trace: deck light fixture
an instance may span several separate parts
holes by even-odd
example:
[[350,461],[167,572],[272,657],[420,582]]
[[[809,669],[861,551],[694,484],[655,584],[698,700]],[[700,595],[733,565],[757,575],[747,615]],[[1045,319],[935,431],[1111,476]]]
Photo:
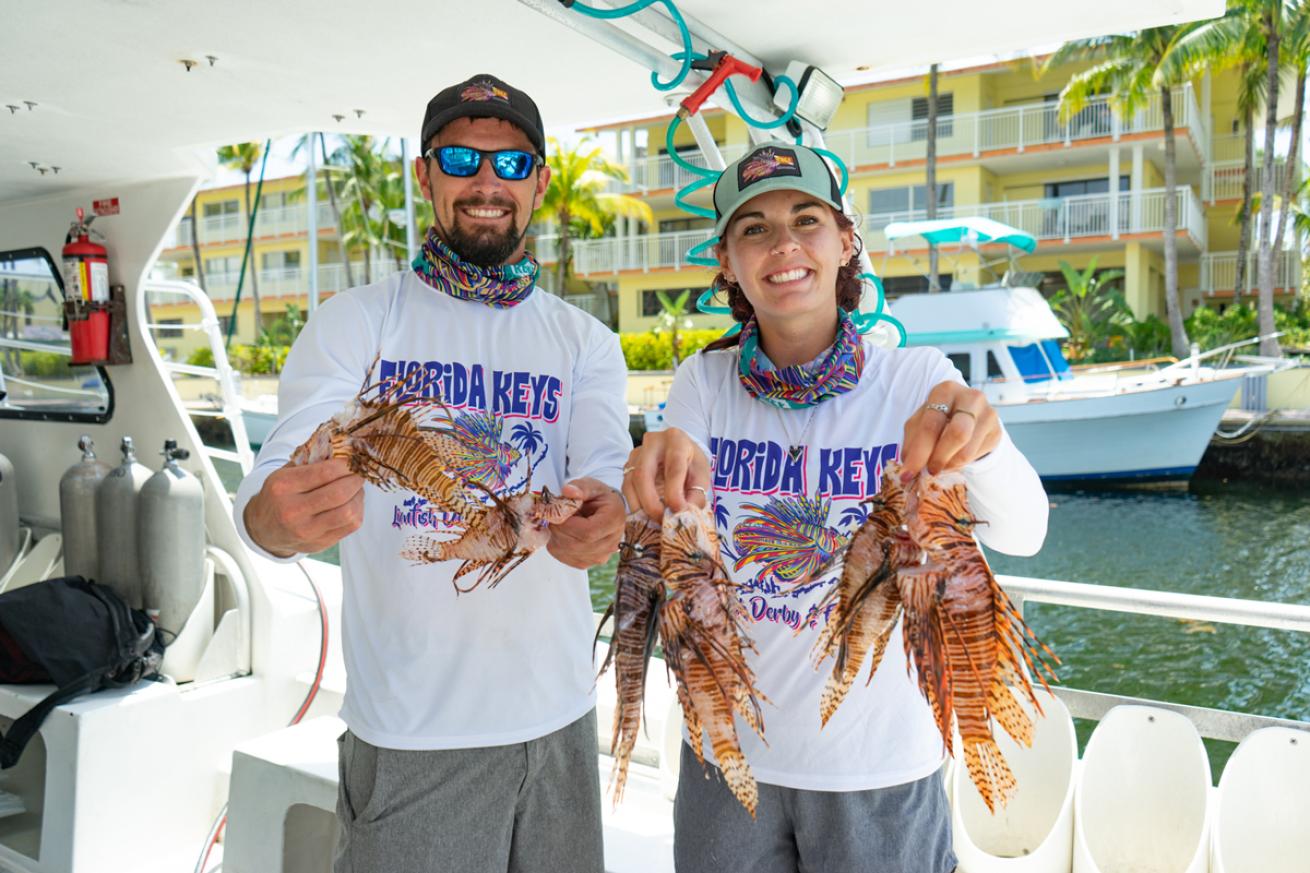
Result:
[[[799,97],[795,115],[820,130],[826,130],[842,100],[845,92],[841,85],[819,68],[799,61],[791,61],[787,67],[785,73],[797,86]],[[774,93],[774,105],[784,112],[790,104],[791,94],[789,89],[779,88]]]

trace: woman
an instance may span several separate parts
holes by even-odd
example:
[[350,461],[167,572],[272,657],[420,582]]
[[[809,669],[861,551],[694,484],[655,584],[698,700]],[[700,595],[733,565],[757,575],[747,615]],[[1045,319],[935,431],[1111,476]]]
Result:
[[752,821],[713,771],[709,778],[684,746],[675,809],[675,859],[681,873],[840,871],[946,873],[954,868],[949,812],[942,785],[943,745],[929,708],[908,671],[898,627],[867,689],[868,666],[830,722],[820,729],[819,698],[831,661],[816,672],[810,652],[825,617],[816,607],[840,574],[840,545],[859,527],[886,465],[899,457],[907,480],[921,471],[963,470],[982,542],[1011,554],[1034,554],[1045,537],[1048,504],[1038,477],[1007,436],[982,392],[968,388],[940,350],[928,348],[886,350],[863,340],[851,319],[861,295],[854,223],[843,214],[838,184],[822,158],[805,147],[772,145],[756,149],[725,169],[714,191],[720,272],[715,281],[743,329],[681,364],[664,413],[670,429],[649,435],[630,459],[624,489],[628,502],[655,517],[713,497],[723,560],[736,584],[758,654],[751,657],[758,687],[774,704],[765,710],[765,744],[741,724],[737,731],[761,790],[757,821]]

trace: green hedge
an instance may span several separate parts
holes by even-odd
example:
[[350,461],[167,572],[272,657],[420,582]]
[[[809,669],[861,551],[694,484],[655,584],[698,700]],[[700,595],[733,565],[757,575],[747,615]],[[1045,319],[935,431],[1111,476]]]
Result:
[[[672,353],[672,334],[666,330],[659,333],[650,331],[639,333],[621,333],[619,337],[628,370],[673,370]],[[682,359],[686,358],[720,336],[724,331],[716,329],[680,330],[678,334]]]
[[[228,356],[232,367],[242,374],[251,375],[270,375],[280,373],[291,346],[283,345],[250,345],[234,344],[228,348]],[[194,350],[188,358],[187,363],[197,366],[214,366],[212,351],[207,346]]]

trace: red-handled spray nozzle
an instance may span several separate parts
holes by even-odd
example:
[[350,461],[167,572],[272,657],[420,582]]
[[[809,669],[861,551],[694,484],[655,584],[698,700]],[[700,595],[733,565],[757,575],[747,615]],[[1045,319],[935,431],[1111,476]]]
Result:
[[724,51],[712,51],[706,59],[693,61],[691,65],[693,69],[710,71],[709,77],[691,94],[681,101],[678,115],[684,119],[698,112],[703,105],[730,75],[744,75],[752,82],[758,80],[763,72],[761,68],[747,64]]

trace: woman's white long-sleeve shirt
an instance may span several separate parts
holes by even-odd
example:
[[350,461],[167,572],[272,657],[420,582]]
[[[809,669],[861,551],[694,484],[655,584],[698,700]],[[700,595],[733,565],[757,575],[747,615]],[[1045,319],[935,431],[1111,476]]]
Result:
[[[594,318],[554,296],[538,291],[514,308],[498,309],[448,296],[425,285],[410,271],[332,297],[312,315],[288,357],[279,385],[279,419],[237,495],[233,514],[245,542],[269,558],[245,530],[243,511],[249,501],[318,425],[337,413],[357,394],[375,360],[374,382],[422,370],[428,383],[416,413],[434,425],[449,426],[448,414],[434,402],[439,393],[454,419],[468,422],[489,450],[476,456],[482,482],[499,491],[521,487],[530,471],[532,488],[558,490],[569,480],[591,476],[616,487],[631,445],[623,396],[626,372],[617,337]],[[363,527],[341,541],[343,644],[348,683],[341,715],[353,733],[372,745],[396,749],[440,749],[502,745],[537,738],[577,720],[594,706],[593,623],[586,573],[557,562],[543,548],[494,588],[457,595],[451,583],[458,561],[418,566],[400,556],[408,540],[417,535],[451,538],[459,519],[436,511],[411,492],[387,492],[366,484]]]
[[[869,687],[867,663],[835,716],[820,730],[819,698],[833,662],[815,670],[810,654],[825,617],[816,607],[840,576],[840,564],[798,586],[810,567],[821,565],[860,524],[868,507],[861,502],[876,494],[884,466],[898,458],[906,420],[925,403],[933,386],[962,378],[941,352],[930,348],[884,350],[865,341],[866,368],[854,390],[809,408],[785,411],[750,397],[737,378],[737,348],[698,353],[679,368],[666,406],[666,421],[698,442],[711,458],[714,508],[724,561],[748,616],[747,631],[759,652],[749,656],[760,690],[774,703],[764,709],[766,746],[739,717],[736,729],[757,779],[766,783],[811,790],[863,790],[905,783],[934,773],[943,763],[943,745],[928,706],[907,666],[899,622]],[[973,511],[982,522],[977,535],[988,547],[1015,555],[1034,554],[1046,534],[1048,502],[1037,474],[1006,435],[994,451],[964,469]]]

